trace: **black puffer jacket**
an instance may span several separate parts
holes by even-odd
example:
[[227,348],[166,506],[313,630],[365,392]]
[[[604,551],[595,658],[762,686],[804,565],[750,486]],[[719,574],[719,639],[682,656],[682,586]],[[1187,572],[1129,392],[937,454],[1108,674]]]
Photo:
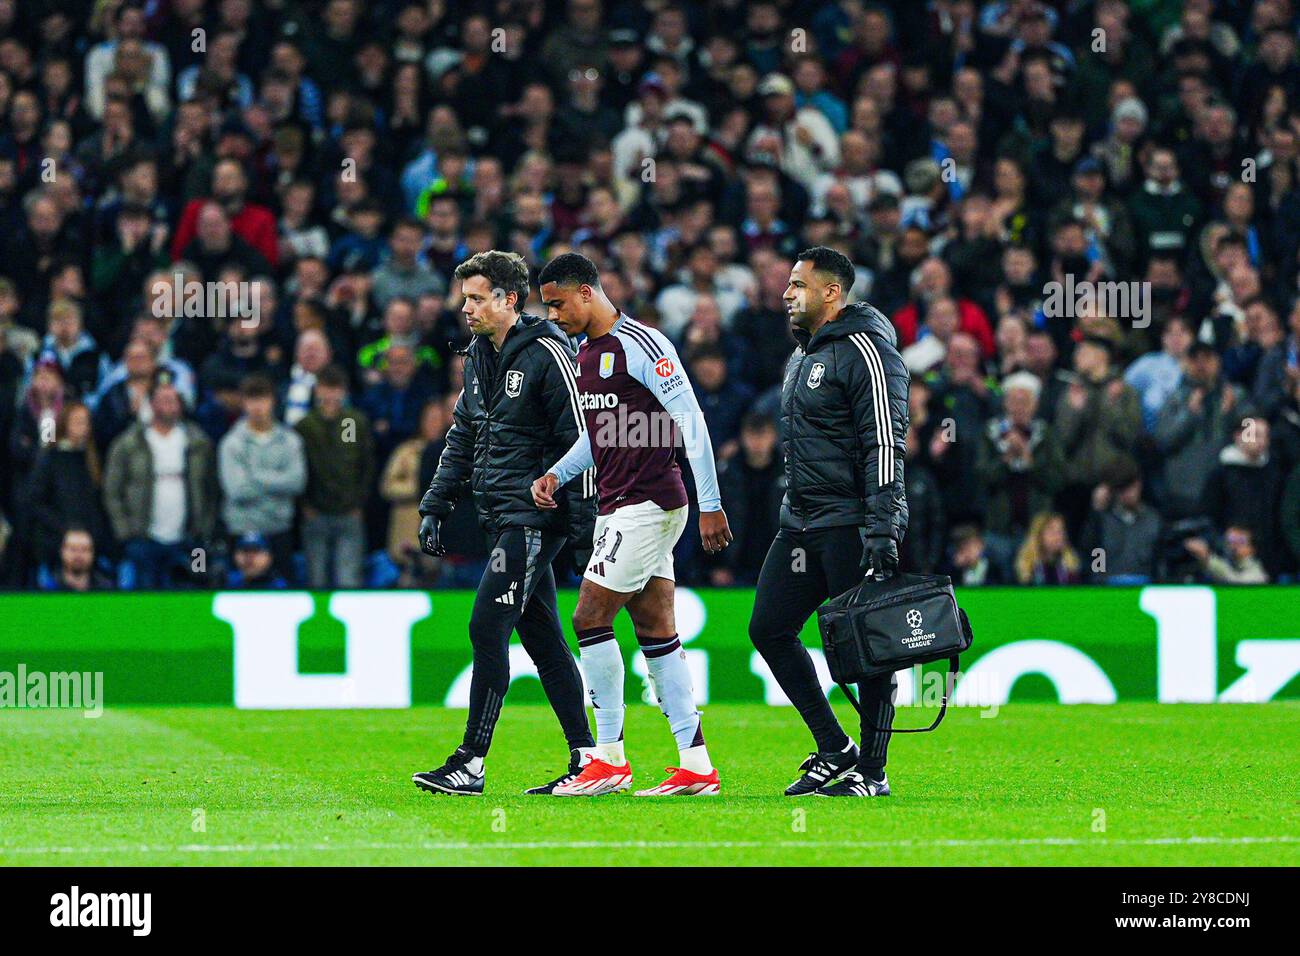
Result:
[[455,406],[453,424],[446,436],[446,446],[420,507],[421,515],[449,516],[466,482],[471,484],[480,524],[491,535],[513,526],[566,531],[575,542],[590,544],[595,517],[594,473],[588,471],[569,482],[558,509],[543,511],[533,503],[530,484],[571,447],[583,425],[573,367],[574,355],[567,338],[552,322],[524,313],[510,332],[498,354],[488,339],[475,337],[465,351],[464,387]]
[[901,542],[907,528],[908,511],[902,475],[908,419],[909,375],[897,350],[895,331],[884,315],[866,303],[847,306],[836,319],[825,324],[812,337],[796,329],[799,344],[786,365],[782,394],[781,419],[787,489],[780,513],[783,529],[807,530],[849,525],[864,527],[868,535],[887,535]]

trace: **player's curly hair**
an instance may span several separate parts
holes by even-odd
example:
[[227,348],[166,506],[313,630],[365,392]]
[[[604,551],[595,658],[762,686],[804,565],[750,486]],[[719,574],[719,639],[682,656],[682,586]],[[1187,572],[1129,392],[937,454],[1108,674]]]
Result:
[[594,263],[586,257],[577,253],[565,253],[556,257],[543,268],[539,276],[539,286],[553,282],[561,286],[584,285],[599,288],[599,273]]
[[516,294],[515,311],[521,313],[529,293],[529,270],[526,262],[518,253],[488,250],[474,255],[460,264],[454,271],[454,277],[460,281],[477,276],[483,276],[494,290],[500,289],[503,296],[512,292]]

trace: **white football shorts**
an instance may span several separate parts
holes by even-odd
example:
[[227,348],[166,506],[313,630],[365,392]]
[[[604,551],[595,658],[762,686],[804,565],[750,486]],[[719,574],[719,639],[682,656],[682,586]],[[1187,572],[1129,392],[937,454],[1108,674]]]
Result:
[[612,513],[597,516],[594,532],[593,554],[584,574],[585,578],[608,589],[624,593],[634,593],[642,590],[652,576],[674,580],[673,550],[686,525],[688,514],[686,505],[667,512],[651,500],[615,509]]

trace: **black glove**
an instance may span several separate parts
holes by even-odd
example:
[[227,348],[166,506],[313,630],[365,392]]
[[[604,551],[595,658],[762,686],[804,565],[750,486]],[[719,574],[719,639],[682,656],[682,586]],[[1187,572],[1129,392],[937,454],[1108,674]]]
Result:
[[892,537],[885,535],[869,535],[864,538],[862,558],[860,564],[860,569],[864,574],[871,573],[873,581],[881,581],[887,579],[897,570],[899,559],[897,545]]
[[421,550],[429,556],[438,557],[446,555],[446,548],[440,543],[440,528],[441,520],[433,515],[423,515],[417,537]]

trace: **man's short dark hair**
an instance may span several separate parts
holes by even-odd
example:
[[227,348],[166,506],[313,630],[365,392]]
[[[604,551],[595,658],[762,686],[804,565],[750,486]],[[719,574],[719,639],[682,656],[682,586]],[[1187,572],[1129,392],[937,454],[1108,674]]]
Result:
[[855,281],[855,270],[851,261],[843,254],[829,247],[816,245],[797,254],[797,261],[810,261],[816,271],[831,274],[839,283],[842,290],[842,296],[847,296]]
[[565,253],[558,256],[544,267],[539,276],[539,286],[551,283],[566,286],[588,285],[594,288],[599,288],[599,273],[594,263],[586,257],[577,253]]
[[727,353],[722,347],[715,343],[705,343],[693,348],[689,353],[689,364],[693,365],[701,361],[712,360],[720,361],[725,365],[727,361]]
[[244,378],[240,385],[240,393],[242,398],[261,398],[274,396],[274,385],[267,376],[260,374],[253,374]]
[[1105,352],[1108,361],[1113,361],[1115,357],[1116,349],[1115,343],[1110,339],[1100,335],[1085,335],[1082,340],[1083,344],[1088,344],[1100,349]]
[[1110,467],[1106,469],[1105,478],[1105,483],[1116,489],[1125,489],[1132,485],[1142,477],[1140,468],[1135,460],[1126,455],[1116,459]]
[[487,280],[493,290],[500,290],[503,296],[513,292],[516,296],[515,311],[521,313],[529,293],[529,271],[525,260],[517,253],[488,250],[471,256],[457,267],[454,273],[456,279],[462,281],[479,275]]
[[347,389],[349,382],[346,374],[338,364],[330,364],[321,370],[316,377],[316,385],[328,388],[340,388]]

